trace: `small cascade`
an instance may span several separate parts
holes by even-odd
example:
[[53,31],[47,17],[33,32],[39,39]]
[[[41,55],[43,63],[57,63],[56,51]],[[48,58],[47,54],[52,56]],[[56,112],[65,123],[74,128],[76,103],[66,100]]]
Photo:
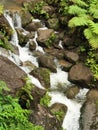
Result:
[[[82,89],[80,91],[78,95],[72,100],[67,98],[63,93],[63,92],[58,90],[57,86],[61,86],[61,87],[66,89],[66,88],[71,86],[72,85],[68,80],[68,73],[63,71],[62,70],[57,64],[57,73],[51,73],[50,77],[51,85],[51,91],[49,93],[52,99],[51,101],[51,105],[56,102],[62,103],[66,105],[68,108],[68,110],[63,122],[62,127],[67,130],[78,130],[79,128],[79,127],[80,109],[82,105],[85,98],[85,96],[88,90]],[[39,67],[37,60],[37,58],[33,56],[32,52],[30,52],[29,47],[29,43],[27,43],[25,47],[22,47],[18,44],[19,42],[16,30],[14,29],[17,28],[22,28],[21,23],[21,19],[18,13],[14,13],[13,18],[11,18],[8,12],[5,12],[5,16],[12,28],[14,32],[12,38],[11,43],[17,46],[19,50],[19,55],[16,55],[10,52],[10,57],[7,57],[15,63],[22,69],[26,72],[28,76],[31,80],[33,84],[38,87],[44,89],[40,82],[34,77],[30,75],[29,74],[29,69],[20,65],[21,63],[22,62],[29,61],[35,65],[37,67]],[[35,38],[29,40],[34,40],[36,44],[36,50],[38,50],[42,52],[43,53],[45,53],[42,47],[38,46],[36,39],[37,37],[37,32],[35,32]],[[24,29],[24,34],[29,32],[26,32]],[[61,41],[59,42],[60,46],[61,46]],[[45,27],[44,27],[40,29],[45,29]],[[54,90],[56,91],[53,91]]]
[[[51,78],[51,89],[54,91],[52,91],[48,94],[52,97],[51,104],[51,105],[57,102],[60,103],[65,104],[67,106],[68,110],[64,119],[62,126],[65,130],[77,130],[79,129],[79,125],[80,111],[81,108],[86,96],[86,94],[88,91],[88,89],[80,89],[80,91],[73,100],[67,98],[65,94],[64,96],[63,92],[62,94],[63,90],[65,91],[67,88],[72,86],[72,82],[71,84],[68,80],[68,73],[63,71],[62,71],[60,67],[57,68],[57,73],[51,73],[50,80]],[[60,91],[61,89],[62,91]]]

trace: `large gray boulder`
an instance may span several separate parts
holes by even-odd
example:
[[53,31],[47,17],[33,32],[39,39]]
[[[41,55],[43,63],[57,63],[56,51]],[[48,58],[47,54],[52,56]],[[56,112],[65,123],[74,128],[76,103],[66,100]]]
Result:
[[27,74],[16,65],[11,61],[5,57],[1,56],[0,57],[0,80],[1,80],[5,81],[8,87],[10,88],[11,92],[12,93],[16,93],[17,90],[23,86],[24,86],[24,80],[23,79],[26,75]]
[[68,77],[69,81],[70,81],[82,87],[90,87],[91,86],[91,82],[92,82],[93,75],[89,68],[87,67],[82,63],[77,63],[79,64],[74,65],[70,70],[68,74]]

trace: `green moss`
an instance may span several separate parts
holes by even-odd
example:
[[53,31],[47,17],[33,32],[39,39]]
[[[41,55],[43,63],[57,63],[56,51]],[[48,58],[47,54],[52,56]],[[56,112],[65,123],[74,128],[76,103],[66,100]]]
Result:
[[54,33],[52,33],[49,38],[46,42],[46,46],[49,47],[51,47],[53,44],[56,38],[56,34]]
[[51,98],[48,94],[47,92],[44,96],[44,98],[43,96],[40,100],[40,104],[46,107],[48,107],[50,103],[51,99]]

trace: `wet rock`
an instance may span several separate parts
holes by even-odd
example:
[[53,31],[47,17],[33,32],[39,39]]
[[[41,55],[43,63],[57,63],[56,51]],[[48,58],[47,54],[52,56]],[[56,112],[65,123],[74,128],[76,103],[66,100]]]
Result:
[[20,99],[19,100],[20,105],[21,103],[22,108],[27,108],[27,101],[29,100],[30,101],[29,108],[35,110],[37,106],[40,102],[40,99],[46,94],[46,90],[39,88],[33,85],[33,87],[31,91],[31,95],[33,98],[33,100],[31,100],[28,94],[29,93],[27,93],[22,89],[19,90]]
[[67,71],[69,71],[72,66],[73,65],[69,62],[65,60],[59,60],[59,63],[62,69],[62,70]]
[[92,89],[87,93],[87,100],[91,100],[90,101],[94,100],[98,100],[98,90]]
[[65,51],[65,59],[72,63],[76,63],[79,59],[79,55],[77,53],[69,51]]
[[65,93],[66,96],[70,99],[76,98],[75,97],[79,92],[80,88],[79,90],[79,87],[75,86],[68,88]]
[[54,61],[54,57],[53,57],[49,55],[43,55],[38,58],[38,62],[40,67],[44,67],[47,68],[53,72],[56,72],[56,66]]
[[35,124],[38,125],[40,125],[44,127],[44,130],[60,130],[61,128],[61,124],[60,123],[56,118],[49,110],[49,109],[42,106],[38,104],[38,105],[35,111],[33,112],[35,113],[30,116],[30,121]]
[[80,126],[81,130],[97,130],[98,128],[98,102],[97,104],[98,99],[95,101],[89,101],[85,102],[85,103],[82,107],[81,111]]
[[50,87],[50,71],[48,69],[44,68],[40,68],[42,67],[38,68],[37,68],[30,72],[31,76],[32,75],[39,80],[43,87],[48,88]]
[[37,31],[39,29],[37,28],[42,28],[43,26],[41,22],[39,21],[32,21],[32,22],[28,24],[25,28],[26,30],[30,32],[33,31]]
[[37,50],[38,51],[33,51],[33,56],[37,57],[37,58],[45,54],[43,54],[43,53]]
[[6,35],[8,35],[10,38],[11,36],[13,32],[13,31],[10,25],[7,20],[4,16],[5,15],[0,15],[0,29],[4,31],[5,31]]
[[71,82],[83,87],[83,88],[86,87],[90,87],[92,81],[93,75],[89,68],[87,67],[82,63],[77,63],[79,64],[74,65],[70,70],[68,74],[68,78],[70,82],[71,80]]
[[36,49],[36,45],[35,41],[31,40],[29,42],[29,49],[32,51]]
[[37,67],[33,64],[33,63],[29,61],[26,61],[22,63],[22,66],[26,67],[30,70],[28,71],[31,71]]
[[32,20],[32,15],[26,10],[21,10],[19,13],[21,18],[22,26],[23,27],[27,26]]
[[65,104],[59,103],[54,103],[50,108],[51,112],[56,116],[61,123],[62,125],[62,123],[67,111],[67,106],[63,105]]
[[6,56],[10,56],[9,51],[7,49],[0,47],[0,55]]
[[1,80],[5,81],[8,87],[10,88],[11,92],[12,93],[16,94],[17,90],[23,86],[24,86],[24,83],[23,79],[26,75],[26,73],[18,67],[16,66],[18,65],[16,65],[11,61],[5,57],[1,56],[0,57],[0,80]]
[[[53,29],[38,30],[38,38],[37,38],[37,41],[40,46],[42,46],[42,47],[49,47],[49,46],[52,46],[50,44],[52,44],[52,41],[49,41],[49,39],[50,39],[51,35],[54,33],[54,30]],[[51,43],[50,42],[51,42]]]
[[22,47],[26,45],[29,40],[29,35],[25,34],[27,33],[23,31],[25,30],[18,28],[16,30],[18,35],[19,41],[19,43]]
[[64,59],[65,53],[64,55],[64,50],[61,50],[53,48],[44,48],[44,51],[49,54],[57,58],[58,59]]
[[59,29],[59,22],[58,18],[50,18],[52,19],[48,19],[47,23],[47,27],[52,29],[57,30]]

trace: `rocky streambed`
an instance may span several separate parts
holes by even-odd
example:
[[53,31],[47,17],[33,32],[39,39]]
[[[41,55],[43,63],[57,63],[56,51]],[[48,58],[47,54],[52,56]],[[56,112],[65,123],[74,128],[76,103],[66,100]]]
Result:
[[[0,29],[4,29],[9,37],[8,44],[13,48],[12,51],[7,50],[1,47],[0,48],[0,79],[6,82],[8,86],[11,90],[11,94],[16,95],[21,89],[25,84],[24,77],[28,76],[31,80],[34,87],[35,86],[31,93],[33,97],[33,102],[26,93],[21,93],[20,98],[20,103],[23,108],[26,108],[26,104],[28,99],[30,100],[30,104],[29,109],[35,112],[30,116],[30,121],[38,125],[42,125],[45,130],[61,130],[61,126],[65,130],[98,130],[98,119],[97,115],[98,109],[98,104],[97,102],[98,98],[97,83],[96,85],[92,83],[93,74],[87,66],[85,66],[84,61],[82,56],[79,52],[79,48],[73,44],[73,40],[66,36],[66,30],[59,27],[57,30],[57,22],[53,22],[56,24],[52,27],[48,24],[42,18],[42,20],[38,17],[32,19],[32,15],[26,10],[19,9],[15,8],[15,10],[10,10],[5,11],[3,15],[0,15]],[[48,107],[40,105],[40,99],[48,93],[51,97],[51,102]],[[63,114],[59,120],[51,111],[57,112],[62,110]],[[54,8],[47,5],[47,9],[53,8],[52,9],[53,12]],[[0,33],[0,38],[4,40],[4,38]],[[13,34],[11,31],[9,30],[13,30]],[[20,7],[20,3],[18,2],[18,3]]]

